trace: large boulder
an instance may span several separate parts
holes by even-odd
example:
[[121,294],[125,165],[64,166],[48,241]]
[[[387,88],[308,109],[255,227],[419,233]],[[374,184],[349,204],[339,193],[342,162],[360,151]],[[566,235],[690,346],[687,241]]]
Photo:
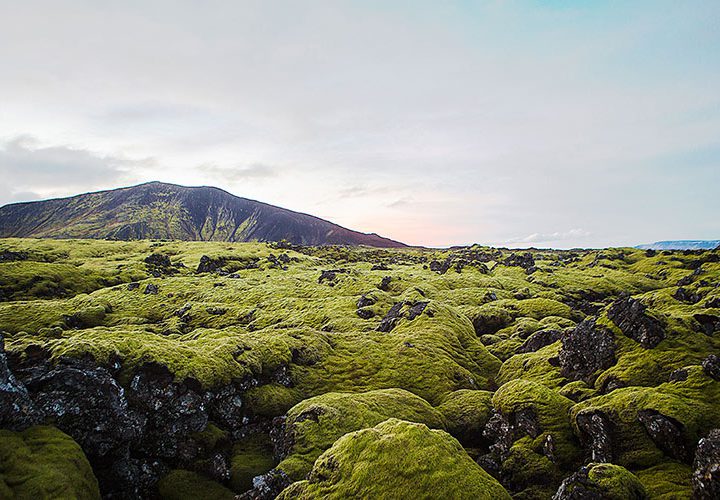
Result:
[[612,303],[607,312],[608,317],[622,332],[626,336],[640,343],[643,348],[653,348],[659,344],[665,337],[663,326],[660,321],[646,313],[646,307],[639,301],[627,296],[618,299]]
[[616,362],[614,337],[611,331],[598,325],[591,319],[585,319],[573,331],[566,333],[561,337],[562,347],[559,353],[559,361],[562,375],[571,380],[583,380],[589,383],[593,382],[598,372],[613,366]]

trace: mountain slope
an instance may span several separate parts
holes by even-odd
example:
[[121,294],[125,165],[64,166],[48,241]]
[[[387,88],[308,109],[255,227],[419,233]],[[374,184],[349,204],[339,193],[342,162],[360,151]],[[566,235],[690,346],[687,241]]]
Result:
[[294,244],[314,245],[331,244],[364,245],[379,247],[404,247],[402,243],[378,236],[353,231],[319,218],[236,196],[215,187],[187,187],[157,182],[152,182],[130,187],[84,194],[66,198],[12,204],[0,207],[0,237],[78,238],[131,240],[142,239],[198,240],[205,241],[287,241]]
[[669,241],[661,241],[648,244],[639,245],[635,248],[641,249],[664,250],[711,250],[720,246],[720,240],[673,240]]

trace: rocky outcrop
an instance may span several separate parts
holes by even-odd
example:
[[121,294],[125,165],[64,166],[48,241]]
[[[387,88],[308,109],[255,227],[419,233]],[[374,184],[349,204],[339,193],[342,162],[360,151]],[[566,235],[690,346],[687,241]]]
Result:
[[611,429],[610,422],[606,415],[599,411],[592,411],[578,414],[576,421],[581,436],[581,440],[589,451],[591,461],[596,462],[611,462],[613,457],[613,445],[611,437]]
[[694,497],[700,500],[712,500],[720,498],[720,429],[713,429],[703,438],[699,442],[695,454],[693,465],[693,473],[692,480]]
[[[394,304],[383,318],[376,330],[382,332],[388,332],[392,331],[400,320],[404,318],[409,320],[413,320],[425,311],[429,302],[425,301],[418,301],[414,302],[410,301],[402,301]],[[425,314],[432,315],[429,311]]]
[[682,432],[683,427],[681,423],[674,419],[654,410],[645,409],[638,412],[638,419],[643,425],[656,446],[669,456],[683,462],[689,461],[690,456],[686,442]]
[[648,495],[642,483],[631,473],[621,466],[605,463],[592,463],[581,468],[575,473],[564,480],[552,500],[645,500]]
[[622,331],[624,335],[640,343],[641,346],[647,349],[656,347],[665,337],[663,326],[657,319],[645,313],[646,307],[639,301],[630,297],[622,297],[615,301],[609,308],[607,313],[610,320]]
[[8,366],[7,356],[4,349],[4,338],[0,333],[0,428],[5,428],[15,430],[22,430],[38,422],[39,418],[37,412],[25,386],[20,382],[16,378]]
[[563,334],[561,338],[562,346],[559,353],[559,362],[562,375],[571,380],[583,380],[587,382],[593,382],[596,372],[607,369],[615,364],[615,344],[612,332],[595,324],[594,320],[586,319],[570,332]]
[[534,333],[529,337],[525,341],[521,346],[517,348],[515,352],[518,354],[534,352],[561,339],[562,335],[561,331],[553,329],[543,330]]

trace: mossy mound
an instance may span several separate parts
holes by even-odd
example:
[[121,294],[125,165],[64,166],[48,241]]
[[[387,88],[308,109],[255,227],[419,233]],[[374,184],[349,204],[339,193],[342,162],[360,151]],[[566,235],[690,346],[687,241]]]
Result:
[[465,446],[481,446],[484,442],[482,434],[484,428],[491,416],[493,407],[492,402],[493,393],[488,391],[463,389],[450,393],[437,408],[445,419],[447,432],[457,439]]
[[22,432],[13,432],[6,430],[0,430],[0,498],[50,499],[55,498],[100,499],[100,494],[97,481],[81,447],[68,436],[54,427],[42,426],[34,426]]
[[178,469],[172,471],[161,479],[158,483],[158,492],[160,497],[164,500],[231,500],[235,498],[235,493],[222,485],[203,476],[187,470]]
[[275,466],[276,462],[274,455],[272,443],[269,436],[263,433],[257,433],[241,439],[233,445],[230,468],[231,472],[229,485],[232,490],[238,493],[245,492],[251,488],[253,478],[267,472]]
[[432,428],[445,429],[443,416],[421,398],[401,389],[386,389],[359,393],[330,393],[306,399],[288,411],[283,430],[283,440],[286,447],[283,451],[284,459],[277,468],[283,470],[291,479],[300,480],[310,471],[315,460],[339,438],[349,432],[371,427],[392,417],[408,421],[422,423]]
[[503,487],[471,459],[456,440],[442,430],[430,430],[426,425],[390,419],[374,427],[347,434],[335,442],[333,446],[318,458],[307,480],[294,483],[277,498],[285,500],[297,498],[348,498],[353,497],[411,499],[433,499],[440,495],[446,498],[505,499],[511,498]]

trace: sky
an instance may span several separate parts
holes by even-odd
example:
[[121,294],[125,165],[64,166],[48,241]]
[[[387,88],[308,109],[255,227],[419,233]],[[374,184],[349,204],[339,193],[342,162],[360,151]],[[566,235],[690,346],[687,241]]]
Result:
[[716,1],[519,1],[327,0],[194,1],[0,0],[0,204],[68,195],[155,180],[190,185],[212,185],[241,196],[316,215],[352,229],[373,232],[411,244],[441,246],[477,243],[518,247],[596,247],[639,244],[663,239],[720,239],[720,3]]

